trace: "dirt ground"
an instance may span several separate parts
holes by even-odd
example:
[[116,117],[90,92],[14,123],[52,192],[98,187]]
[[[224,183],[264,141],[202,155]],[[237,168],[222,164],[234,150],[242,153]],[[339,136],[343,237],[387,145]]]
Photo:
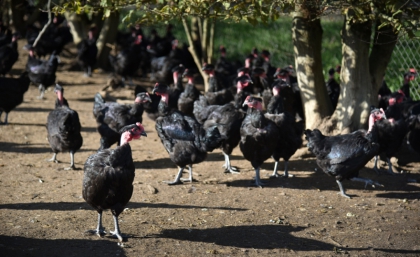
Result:
[[[206,161],[193,167],[196,182],[173,186],[169,186],[161,181],[173,179],[178,169],[170,160],[155,132],[154,122],[145,116],[143,122],[148,136],[131,142],[136,169],[133,197],[120,217],[121,232],[128,237],[122,248],[114,238],[85,235],[84,231],[96,228],[97,214],[83,199],[81,191],[84,161],[99,148],[99,138],[92,112],[94,94],[103,88],[108,78],[107,74],[95,73],[92,78],[85,78],[80,71],[68,71],[71,63],[70,59],[64,58],[57,74],[59,83],[65,88],[65,95],[71,107],[78,112],[82,125],[83,147],[75,156],[76,171],[64,171],[70,160],[68,153],[60,153],[57,157],[61,162],[57,164],[45,161],[53,156],[48,143],[45,125],[48,113],[54,108],[55,95],[50,87],[45,100],[39,100],[37,86],[31,86],[25,95],[23,103],[9,114],[9,125],[0,127],[0,218],[3,229],[0,230],[0,251],[2,256],[264,256],[330,256],[344,254],[355,256],[420,256],[420,156],[403,149],[393,164],[398,175],[375,175],[372,161],[360,172],[361,176],[378,181],[385,187],[365,189],[363,184],[347,181],[342,184],[353,199],[346,199],[338,194],[338,187],[334,179],[318,169],[313,157],[306,154],[306,145],[289,162],[290,171],[295,177],[287,179],[268,179],[274,164],[272,160],[267,160],[263,166],[262,177],[269,185],[261,189],[250,186],[254,173],[249,162],[244,160],[238,148],[233,151],[232,163],[241,169],[241,174],[224,174],[222,167],[224,158],[219,149],[210,153]],[[132,89],[122,89],[109,95],[125,100],[133,99]],[[20,74],[26,62],[27,55],[22,50],[19,61],[14,68],[13,74]],[[112,215],[108,210],[104,215],[104,225],[108,230],[113,229]],[[148,81],[134,80],[138,84],[150,86]]]

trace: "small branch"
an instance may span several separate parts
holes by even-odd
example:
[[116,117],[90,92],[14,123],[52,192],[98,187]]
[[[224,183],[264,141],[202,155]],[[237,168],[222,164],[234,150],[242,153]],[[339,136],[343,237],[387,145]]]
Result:
[[43,28],[38,35],[33,44],[32,47],[35,47],[42,36],[48,27],[51,23],[52,22],[51,13],[51,7],[50,9],[51,4],[51,0],[48,0],[47,8],[48,10],[48,21],[44,26]]
[[205,90],[206,93],[208,89],[208,83],[207,78],[208,78],[205,72],[203,71],[202,70],[202,64],[197,55],[197,52],[194,46],[192,38],[190,29],[185,18],[183,17],[182,16],[182,21],[187,38],[189,44],[189,48],[188,48],[193,57],[194,60],[198,68],[200,73],[202,76],[204,80]]

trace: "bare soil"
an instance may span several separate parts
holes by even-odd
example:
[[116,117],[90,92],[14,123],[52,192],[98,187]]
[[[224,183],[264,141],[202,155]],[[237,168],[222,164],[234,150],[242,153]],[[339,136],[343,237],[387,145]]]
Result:
[[[347,181],[343,183],[352,199],[347,199],[337,194],[339,190],[335,180],[318,169],[313,157],[307,154],[306,145],[301,148],[289,162],[290,172],[295,177],[286,179],[267,179],[274,166],[272,159],[263,164],[262,177],[269,185],[264,188],[255,188],[251,184],[254,172],[249,162],[244,159],[239,149],[234,150],[231,162],[241,170],[241,174],[224,174],[222,167],[224,158],[219,149],[210,153],[206,161],[194,166],[195,182],[171,187],[161,181],[173,179],[178,168],[170,161],[154,129],[154,122],[145,116],[144,123],[148,137],[131,142],[136,169],[133,195],[126,209],[120,216],[120,228],[127,238],[122,247],[116,239],[106,236],[102,238],[85,234],[86,230],[96,228],[97,214],[83,199],[81,191],[84,161],[99,148],[99,135],[96,131],[96,124],[92,114],[93,96],[105,86],[108,79],[108,74],[97,72],[90,78],[84,78],[81,71],[71,71],[72,60],[64,57],[58,73],[58,82],[65,87],[65,95],[71,107],[79,113],[84,141],[82,148],[75,156],[77,171],[64,171],[70,160],[68,153],[59,153],[60,164],[47,162],[52,155],[47,139],[45,126],[48,114],[54,107],[55,95],[51,89],[46,94],[46,100],[37,100],[38,92],[37,86],[30,86],[23,103],[9,114],[9,125],[0,127],[0,219],[2,226],[0,233],[0,251],[2,256],[264,256],[330,256],[342,254],[357,256],[420,256],[420,156],[404,148],[393,162],[395,175],[377,175],[372,169],[373,161],[360,171],[360,175],[380,182],[385,187],[365,189],[363,184]],[[127,88],[110,92],[110,96],[125,100],[134,100],[132,89]],[[20,74],[26,62],[26,53],[21,51],[20,58],[13,71],[15,75]],[[109,230],[113,228],[111,212],[104,212],[104,226]],[[151,87],[151,81],[136,79],[135,83]],[[385,163],[381,161],[382,168],[386,169]],[[74,57],[74,48],[70,50]]]

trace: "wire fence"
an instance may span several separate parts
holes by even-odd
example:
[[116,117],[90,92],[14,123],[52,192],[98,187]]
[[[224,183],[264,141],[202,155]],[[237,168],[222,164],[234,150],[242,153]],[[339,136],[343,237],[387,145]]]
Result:
[[[393,52],[391,60],[387,67],[387,71],[385,75],[385,80],[392,91],[398,90],[403,84],[403,74],[411,68],[415,68],[418,73],[420,68],[420,39],[400,38]],[[413,100],[420,100],[420,78],[418,75],[414,80],[410,82],[410,95]]]

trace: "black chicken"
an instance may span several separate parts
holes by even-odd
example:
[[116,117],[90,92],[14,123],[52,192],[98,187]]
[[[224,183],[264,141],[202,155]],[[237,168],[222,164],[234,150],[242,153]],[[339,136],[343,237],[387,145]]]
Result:
[[253,93],[262,96],[264,106],[266,109],[272,96],[272,91],[269,85],[269,84],[265,70],[261,67],[257,67],[255,68],[254,68],[252,73],[253,79]]
[[410,116],[409,122],[409,132],[407,136],[407,144],[416,152],[420,154],[420,113],[418,113]]
[[22,103],[23,99],[24,93],[28,90],[30,82],[27,72],[23,72],[19,78],[0,78],[0,119],[2,113],[6,112],[4,124],[0,120],[0,124],[4,125],[8,125],[8,116],[9,112]]
[[74,163],[74,156],[75,152],[79,150],[83,143],[83,139],[80,132],[81,130],[81,125],[79,119],[78,113],[67,106],[63,104],[64,102],[61,88],[59,86],[54,90],[57,95],[58,102],[62,104],[58,106],[48,114],[47,123],[48,140],[54,154],[52,158],[48,161],[57,162],[56,156],[58,152],[69,151],[71,159],[70,166],[64,170],[76,169]]
[[235,108],[239,109],[241,108],[245,111],[247,110],[248,106],[243,104],[245,100],[248,96],[252,95],[252,87],[249,85],[253,83],[251,78],[246,74],[236,78],[236,87],[237,91],[235,97],[234,95],[234,100]]
[[199,90],[195,87],[193,79],[194,79],[194,75],[191,71],[190,69],[186,69],[183,74],[183,77],[187,77],[188,81],[184,91],[180,96],[177,103],[178,105],[178,110],[187,115],[193,115],[194,106],[194,102],[198,99],[201,94]]
[[184,89],[182,79],[185,68],[182,64],[180,64],[172,68],[173,80],[173,86],[169,91],[169,103],[170,108],[177,109],[178,109],[178,100],[180,96],[184,91]]
[[404,78],[403,84],[400,89],[402,91],[406,98],[410,99],[411,101],[410,92],[410,82],[414,80],[418,75],[417,71],[413,68],[410,68],[409,71],[403,74]]
[[[292,90],[293,94],[289,94],[289,90],[282,90],[281,95],[282,93],[285,106],[285,110],[294,115],[295,115],[297,120],[304,119],[304,115],[303,106],[300,93],[300,89],[297,82],[297,78],[291,74],[294,74],[294,70],[292,66],[287,66],[283,68],[278,68],[274,76],[278,80],[282,80],[288,84]],[[289,110],[289,108],[292,109],[293,110]],[[287,97],[285,96],[287,93]]]
[[229,87],[229,84],[226,77],[222,74],[215,71],[215,69],[214,65],[210,64],[204,63],[202,69],[209,77],[208,79],[209,87],[207,91],[210,92],[216,92],[224,89]]
[[43,99],[45,91],[47,87],[54,84],[56,79],[56,72],[58,65],[58,61],[57,56],[54,52],[50,57],[49,60],[41,60],[35,57],[33,47],[29,51],[28,60],[26,66],[26,71],[28,72],[31,82],[35,84],[39,84],[39,90],[40,94],[39,99]]
[[142,40],[142,35],[137,35],[136,39],[130,47],[126,48],[121,51],[115,56],[109,54],[109,60],[113,68],[114,73],[122,77],[123,84],[125,84],[126,79],[130,77],[130,82],[132,85],[132,76],[134,76],[138,70],[140,65],[140,59],[142,48],[141,44]]
[[[271,114],[280,114],[285,112],[284,104],[282,95],[280,94],[282,87],[280,84],[281,83],[274,83],[273,86],[272,92],[272,96],[269,101],[266,107],[267,112]],[[284,84],[283,88],[288,86]],[[264,98],[263,96],[263,100],[264,102]]]
[[340,93],[340,86],[337,81],[336,81],[334,76],[335,72],[336,72],[334,68],[332,68],[328,71],[329,77],[329,78],[326,83],[327,90],[333,109],[334,110],[335,110],[338,102],[338,100]]
[[19,54],[17,48],[17,41],[19,37],[18,33],[13,34],[13,35],[11,43],[5,45],[1,47],[0,48],[0,74],[4,76],[10,71],[14,64],[18,59]]
[[236,69],[233,63],[228,60],[226,56],[226,49],[224,46],[220,46],[219,49],[220,55],[215,65],[215,72],[221,74],[229,80],[232,78],[236,77]]
[[12,39],[12,33],[10,29],[3,25],[3,23],[1,19],[0,21],[0,47],[1,47],[10,43]]
[[45,32],[44,32],[34,48],[33,46],[34,42],[38,36],[40,30],[34,26],[29,26],[29,32],[26,36],[28,43],[25,47],[27,49],[33,48],[37,55],[42,58],[43,57],[54,53],[58,56],[62,51],[64,49],[65,45],[73,41],[73,38],[69,27],[62,25],[64,18],[62,17],[55,16],[52,22]]
[[78,53],[77,59],[79,64],[85,73],[84,75],[88,77],[92,77],[92,71],[96,63],[97,58],[98,50],[96,43],[96,38],[95,40],[94,34],[96,30],[95,28],[91,28],[88,33],[88,38],[83,40],[77,45]]
[[187,165],[189,166],[189,181],[193,182],[192,169],[192,165],[204,161],[207,156],[207,152],[212,151],[220,146],[222,138],[216,125],[206,129],[205,129],[192,117],[183,114],[176,110],[170,110],[167,103],[168,97],[168,88],[166,85],[157,83],[154,88],[153,93],[161,96],[161,101],[159,105],[159,112],[160,116],[156,121],[155,127],[159,137],[165,149],[169,154],[170,159],[180,168],[174,181],[167,183],[170,185],[180,184],[182,172]]
[[57,98],[55,102],[55,108],[62,107],[60,106],[65,106],[70,107],[68,103],[68,102],[64,96],[64,89],[61,85],[57,84],[56,83],[55,90],[56,95],[57,93]]
[[133,191],[133,182],[135,175],[135,169],[133,161],[131,148],[128,142],[134,139],[138,139],[142,136],[148,137],[140,123],[126,126],[119,131],[122,135],[120,145],[115,149],[106,149],[99,151],[93,155],[89,156],[84,166],[84,173],[82,193],[83,197],[87,203],[95,209],[98,213],[98,221],[96,230],[91,230],[87,232],[101,236],[106,233],[105,229],[102,225],[102,212],[107,209],[111,210],[114,220],[115,230],[109,232],[118,238],[121,243],[123,241],[118,222],[118,216],[123,211],[125,206],[131,198]]
[[115,102],[105,102],[98,92],[95,96],[95,100],[93,108],[93,113],[97,123],[97,129],[101,137],[99,151],[110,147],[115,143],[119,144],[121,134],[119,132],[122,128],[130,124],[133,124],[137,122],[142,122],[142,116],[144,109],[143,104],[152,101],[147,92],[137,93],[134,103],[134,106],[119,104]]
[[260,168],[264,161],[273,155],[277,145],[279,136],[279,131],[275,123],[265,117],[262,111],[262,99],[251,96],[248,96],[245,100],[243,104],[248,106],[247,114],[241,126],[240,132],[241,138],[240,145],[240,149],[245,159],[251,162],[256,174],[255,179],[255,185],[261,187],[265,185],[260,179]]
[[204,129],[216,126],[223,138],[221,146],[221,149],[225,158],[224,168],[226,173],[238,173],[238,169],[230,164],[230,157],[229,157],[233,150],[239,143],[240,139],[240,128],[245,115],[240,111],[231,103],[223,105],[209,105],[204,96],[200,96],[199,100],[194,102],[194,115],[199,123],[203,124]]
[[[394,174],[392,166],[390,159],[396,154],[403,142],[406,135],[408,131],[408,127],[406,122],[403,118],[396,120],[392,118],[387,119],[384,114],[384,118],[376,121],[375,125],[378,131],[378,142],[380,146],[380,150],[379,153],[384,153],[386,157],[388,166],[388,170],[387,170],[389,174]],[[379,174],[379,170],[377,166],[377,162],[380,156],[375,156],[374,170]]]
[[285,167],[283,177],[287,178],[293,176],[288,174],[288,162],[290,158],[302,144],[303,121],[301,120],[297,122],[295,121],[295,117],[290,114],[291,113],[285,112],[281,113],[277,111],[273,112],[268,111],[265,115],[266,118],[272,120],[277,126],[279,130],[279,138],[274,152],[272,156],[275,161],[274,171],[271,177],[279,177],[278,172],[277,174],[279,159],[283,158],[285,162],[284,167]]
[[182,62],[182,50],[178,48],[178,40],[175,39],[171,41],[172,47],[168,55],[166,55],[159,57],[153,57],[151,61],[151,69],[150,80],[153,81],[164,82],[162,83],[170,84],[173,82],[173,78],[172,69],[177,66]]
[[318,166],[327,174],[334,177],[340,189],[341,195],[345,197],[350,198],[345,192],[341,182],[346,179],[361,182],[375,186],[381,186],[383,185],[369,179],[359,177],[359,170],[366,165],[366,163],[379,153],[380,147],[378,143],[378,129],[375,122],[383,118],[385,113],[382,110],[376,109],[371,112],[369,120],[369,130],[366,132],[359,130],[349,134],[333,136],[324,136],[318,129],[310,130],[305,130],[304,133],[308,142],[308,149],[316,156]]

